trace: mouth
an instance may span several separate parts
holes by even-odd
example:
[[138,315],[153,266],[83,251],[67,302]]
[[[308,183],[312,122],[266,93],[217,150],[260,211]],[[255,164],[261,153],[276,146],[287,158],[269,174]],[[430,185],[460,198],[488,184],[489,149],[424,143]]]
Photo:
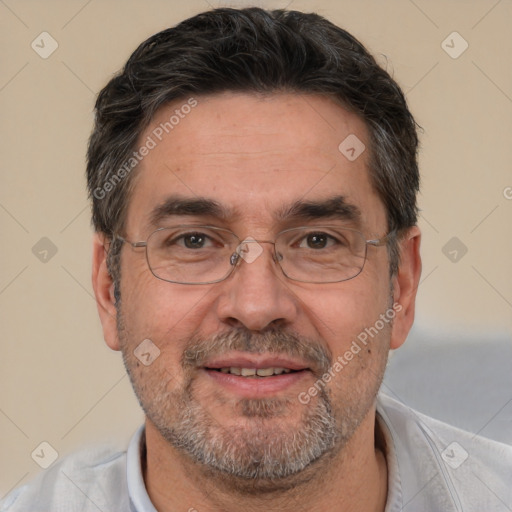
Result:
[[276,375],[286,374],[302,370],[292,370],[288,368],[277,367],[261,368],[251,368],[229,367],[224,367],[222,368],[206,368],[206,369],[220,372],[224,374],[228,374],[252,378],[265,378],[270,377]]
[[308,365],[300,361],[292,360],[286,357],[266,356],[252,354],[227,357],[207,362],[201,369],[213,380],[214,384],[220,386],[229,392],[244,398],[261,398],[273,396],[295,386],[305,378],[312,375],[312,370]]

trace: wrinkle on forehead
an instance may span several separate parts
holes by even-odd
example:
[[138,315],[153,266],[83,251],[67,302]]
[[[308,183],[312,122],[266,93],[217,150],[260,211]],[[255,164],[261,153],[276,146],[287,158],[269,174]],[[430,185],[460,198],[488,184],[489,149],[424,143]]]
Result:
[[[261,225],[272,217],[267,214],[269,208],[273,211],[299,200],[326,198],[336,195],[344,196],[361,211],[365,224],[375,224],[385,212],[370,184],[366,163],[367,156],[364,152],[357,160],[350,162],[340,152],[338,147],[343,138],[354,132],[366,143],[367,131],[363,121],[331,100],[317,96],[306,98],[292,94],[277,94],[263,99],[252,95],[227,93],[204,98],[197,97],[198,104],[141,162],[131,209],[139,219],[145,216],[168,196],[174,194],[214,199],[226,206],[241,209],[245,219],[261,220]],[[164,121],[179,103],[175,103],[160,110],[151,125]]]

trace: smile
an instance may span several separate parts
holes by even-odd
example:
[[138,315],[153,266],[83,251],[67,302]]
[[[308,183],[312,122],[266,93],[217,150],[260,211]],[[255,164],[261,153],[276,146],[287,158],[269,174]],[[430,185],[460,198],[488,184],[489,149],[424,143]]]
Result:
[[230,374],[245,377],[269,377],[274,375],[278,375],[290,373],[295,370],[280,367],[258,368],[260,369],[252,368],[228,367],[221,368],[208,368],[212,370],[218,371],[225,374]]
[[303,379],[311,379],[313,374],[306,361],[295,359],[285,355],[267,354],[251,354],[238,352],[220,356],[206,362],[201,368],[211,380],[209,385],[219,386],[229,393],[242,398],[262,398],[275,397],[276,395],[299,386],[304,387]]

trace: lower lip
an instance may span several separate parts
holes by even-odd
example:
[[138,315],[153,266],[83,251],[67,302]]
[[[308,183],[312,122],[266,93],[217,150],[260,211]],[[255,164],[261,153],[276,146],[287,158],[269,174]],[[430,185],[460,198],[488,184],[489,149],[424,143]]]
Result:
[[284,374],[267,377],[244,377],[209,369],[202,369],[206,374],[217,383],[221,385],[228,390],[245,398],[259,398],[271,396],[286,390],[299,383],[312,374],[309,370],[305,370]]

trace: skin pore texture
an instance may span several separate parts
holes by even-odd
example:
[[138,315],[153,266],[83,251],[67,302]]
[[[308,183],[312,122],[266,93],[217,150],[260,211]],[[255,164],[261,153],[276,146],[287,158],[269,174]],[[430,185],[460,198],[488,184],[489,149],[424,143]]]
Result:
[[[262,243],[263,252],[250,264],[243,260],[225,281],[204,285],[176,284],[157,279],[148,268],[144,249],[124,244],[121,257],[120,304],[115,305],[112,280],[107,271],[103,235],[94,236],[93,283],[106,342],[112,349],[121,351],[135,391],[146,414],[146,455],[144,477],[149,496],[160,512],[195,509],[200,512],[247,510],[315,511],[319,510],[384,511],[387,492],[387,465],[375,426],[375,401],[390,351],[402,345],[413,322],[415,298],[421,269],[419,228],[411,227],[400,242],[401,262],[398,274],[390,278],[387,248],[368,246],[366,264],[358,277],[343,282],[323,284],[302,283],[286,278],[272,256],[273,245]],[[278,93],[265,96],[228,92],[196,98],[198,104],[143,159],[136,168],[123,236],[132,242],[145,241],[156,228],[181,224],[212,225],[233,231],[241,239],[272,240],[284,229],[307,225],[327,225],[336,218],[298,219],[281,214],[298,201],[326,201],[338,195],[361,212],[359,220],[344,221],[346,226],[360,230],[367,239],[381,238],[388,232],[384,205],[372,187],[367,171],[370,143],[364,122],[330,99],[321,96]],[[401,306],[392,320],[305,405],[298,399],[347,351],[358,334],[375,323],[395,303]],[[241,367],[292,366],[306,369],[283,377],[270,377],[285,383],[274,388],[259,384],[256,377],[239,387],[208,367],[242,360]],[[150,212],[171,197],[191,200],[212,199],[226,211],[222,217],[209,213],[171,215],[151,227]],[[355,161],[349,161],[337,148],[349,134],[355,134],[368,148]],[[147,367],[136,358],[133,351],[147,338],[160,350],[160,355]],[[163,106],[140,138],[142,142],[188,98]]]

